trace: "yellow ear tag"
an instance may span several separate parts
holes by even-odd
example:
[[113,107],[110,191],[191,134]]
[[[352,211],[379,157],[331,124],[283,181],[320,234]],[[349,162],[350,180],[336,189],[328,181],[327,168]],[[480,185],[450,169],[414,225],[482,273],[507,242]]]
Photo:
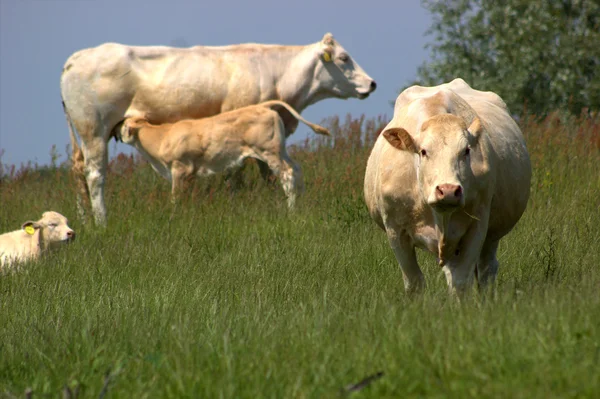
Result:
[[331,61],[331,57],[329,53],[328,52],[324,52],[323,54],[323,58],[325,62],[329,62]]
[[35,228],[33,226],[29,225],[24,228],[26,229],[24,229],[27,234],[32,235],[35,233]]

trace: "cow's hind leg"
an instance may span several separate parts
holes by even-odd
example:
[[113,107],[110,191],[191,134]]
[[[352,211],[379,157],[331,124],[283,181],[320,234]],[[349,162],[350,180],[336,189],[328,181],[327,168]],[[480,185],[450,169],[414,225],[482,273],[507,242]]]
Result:
[[489,285],[494,283],[499,267],[499,263],[496,256],[499,243],[499,239],[494,241],[485,241],[480,254],[476,269],[476,274],[478,285],[480,291],[484,290]]
[[82,223],[85,223],[86,214],[85,210],[86,204],[90,199],[90,195],[86,180],[85,171],[85,162],[83,152],[76,142],[72,147],[72,154],[71,163],[72,161],[71,174],[75,183],[77,212]]
[[102,226],[106,226],[106,210],[104,189],[108,162],[108,143],[102,135],[97,135],[82,146],[84,158],[84,167],[86,183],[96,224]]

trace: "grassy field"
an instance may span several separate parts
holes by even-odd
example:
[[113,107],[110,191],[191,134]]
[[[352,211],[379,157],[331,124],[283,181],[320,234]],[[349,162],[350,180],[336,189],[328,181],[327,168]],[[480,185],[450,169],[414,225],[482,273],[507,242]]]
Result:
[[[25,389],[32,388],[34,397],[60,397],[66,385],[75,397],[149,398],[162,397],[259,398],[395,398],[416,397],[591,398],[600,396],[600,121],[576,121],[563,125],[551,117],[539,122],[522,122],[535,170],[528,209],[518,226],[500,243],[500,269],[495,294],[483,301],[477,297],[459,305],[447,297],[445,280],[432,254],[418,253],[429,287],[423,295],[410,299],[403,291],[401,272],[384,235],[369,218],[362,196],[364,170],[370,147],[385,121],[364,119],[330,120],[335,140],[313,139],[290,151],[303,167],[307,191],[295,213],[288,213],[282,189],[262,183],[255,165],[245,171],[247,185],[232,196],[221,176],[201,181],[176,211],[169,204],[169,184],[132,157],[121,156],[112,161],[108,185],[109,229],[101,231],[77,221],[73,185],[64,166],[6,170],[8,177],[0,182],[0,232],[10,231],[50,209],[66,214],[78,235],[75,243],[17,272],[0,278],[0,397],[24,397]],[[353,393],[345,388],[381,371],[383,376]]]

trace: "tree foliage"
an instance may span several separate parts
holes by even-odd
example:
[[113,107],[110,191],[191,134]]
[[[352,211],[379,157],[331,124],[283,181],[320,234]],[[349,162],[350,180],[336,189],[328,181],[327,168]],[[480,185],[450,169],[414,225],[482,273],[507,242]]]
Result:
[[585,108],[596,110],[600,109],[600,0],[559,0],[551,1],[529,0],[461,0],[445,1],[423,0],[423,5],[433,14],[433,23],[427,33],[435,39],[426,46],[432,52],[432,59],[419,67],[416,85],[435,85],[460,77],[477,89],[495,91],[503,98],[513,113],[519,114],[523,112],[540,115],[559,109],[577,115]]

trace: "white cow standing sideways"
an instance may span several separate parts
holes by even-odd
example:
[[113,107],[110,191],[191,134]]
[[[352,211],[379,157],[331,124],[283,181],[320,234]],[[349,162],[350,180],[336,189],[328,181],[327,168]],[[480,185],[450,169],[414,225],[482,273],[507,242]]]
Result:
[[68,221],[62,214],[52,211],[43,212],[42,218],[37,221],[28,221],[23,224],[21,229],[0,235],[0,268],[1,270],[14,264],[24,262],[28,260],[39,258],[41,254],[53,249],[60,245],[74,240],[75,236],[75,232],[68,226]]
[[[162,46],[131,46],[109,43],[75,52],[65,63],[61,77],[61,94],[71,136],[73,171],[78,178],[78,207],[81,217],[83,212],[82,197],[89,197],[96,222],[100,225],[106,225],[106,208],[104,200],[104,188],[108,158],[108,142],[116,126],[123,121],[125,116],[145,118],[152,124],[172,123],[182,119],[196,119],[270,100],[283,100],[300,113],[310,105],[327,98],[367,98],[376,88],[376,84],[328,32],[319,43],[301,46],[266,45],[253,43],[218,47],[198,46],[187,48],[174,48]],[[289,115],[283,116],[287,136],[297,127],[297,120]],[[81,138],[81,150],[78,146],[75,129]]]
[[124,143],[132,145],[150,162],[154,170],[172,183],[172,199],[174,203],[180,194],[185,180],[196,175],[208,175],[239,167],[245,159],[251,157],[265,162],[282,183],[290,208],[294,207],[297,195],[303,192],[304,186],[300,167],[287,155],[285,127],[280,115],[274,108],[285,109],[316,132],[320,134],[329,135],[328,130],[305,120],[289,105],[280,101],[271,101],[245,107],[206,118],[181,120],[171,124],[153,125],[141,118],[127,118],[120,130],[121,139]]
[[424,278],[416,259],[415,246],[433,252],[438,258],[444,272],[451,292],[461,294],[471,285],[474,275],[482,288],[494,280],[499,266],[496,256],[499,240],[513,228],[525,210],[530,192],[531,164],[522,133],[510,115],[503,99],[491,92],[483,92],[473,89],[461,79],[433,87],[413,86],[402,92],[396,100],[393,119],[386,127],[376,142],[367,163],[364,186],[365,199],[371,216],[385,232],[402,270],[405,288],[410,293],[425,287]]

